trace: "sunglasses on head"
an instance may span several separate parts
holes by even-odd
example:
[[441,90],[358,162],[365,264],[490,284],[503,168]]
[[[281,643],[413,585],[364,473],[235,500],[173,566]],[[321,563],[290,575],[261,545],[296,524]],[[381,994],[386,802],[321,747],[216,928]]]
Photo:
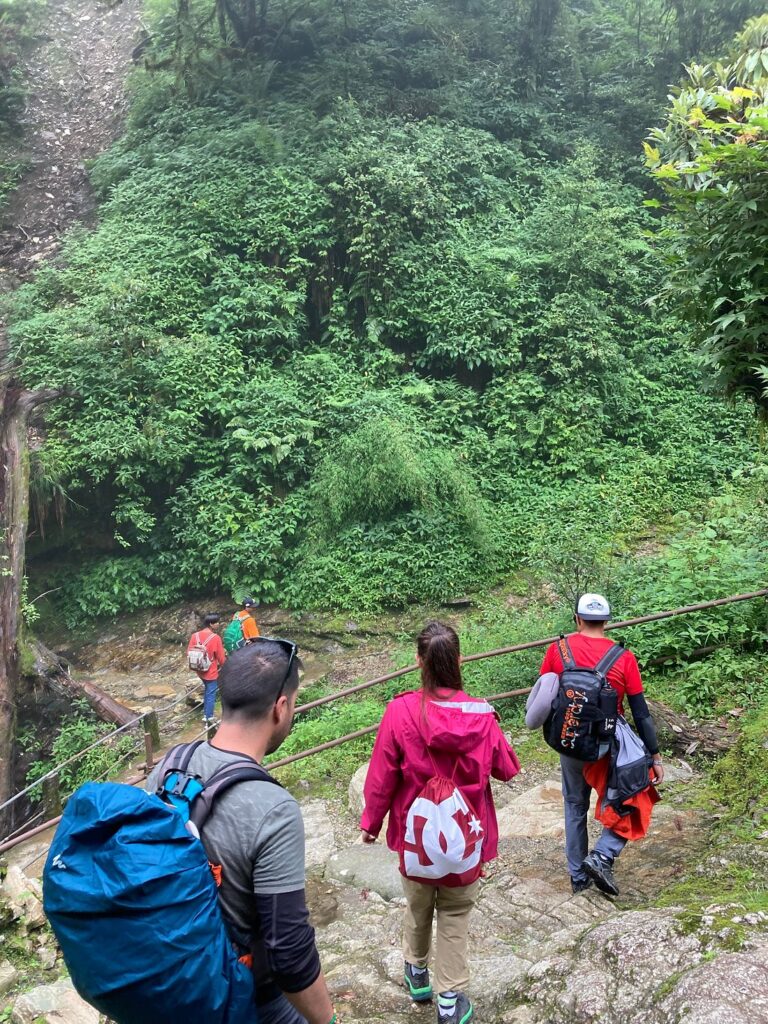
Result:
[[296,643],[286,639],[266,636],[260,636],[252,639],[249,643],[254,644],[267,642],[279,645],[284,652],[288,655],[288,662],[287,667],[278,691],[274,699],[275,704],[279,700],[283,693],[284,688],[291,674],[294,662],[297,656],[298,647]]

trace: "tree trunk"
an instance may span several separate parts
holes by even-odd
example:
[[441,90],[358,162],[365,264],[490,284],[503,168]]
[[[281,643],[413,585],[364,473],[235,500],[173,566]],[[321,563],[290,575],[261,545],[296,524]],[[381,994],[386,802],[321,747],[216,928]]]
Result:
[[685,715],[674,711],[665,705],[651,699],[646,699],[654,721],[662,747],[669,746],[678,754],[697,754],[720,755],[726,752],[732,746],[734,739],[733,720],[695,722]]
[[35,656],[35,669],[38,676],[49,686],[58,692],[76,698],[85,699],[101,720],[121,726],[137,720],[140,716],[135,710],[119,702],[95,683],[87,680],[76,680],[70,675],[66,662],[37,639],[33,645]]
[[[49,391],[29,392],[12,381],[6,365],[0,386],[0,526],[3,540],[0,549],[0,805],[11,796],[15,730],[15,705],[19,671],[18,637],[20,621],[20,603],[24,574],[24,561],[29,499],[29,468],[27,444],[27,430],[30,416],[36,407],[58,396],[59,392]],[[7,831],[8,816],[0,811],[0,836]]]

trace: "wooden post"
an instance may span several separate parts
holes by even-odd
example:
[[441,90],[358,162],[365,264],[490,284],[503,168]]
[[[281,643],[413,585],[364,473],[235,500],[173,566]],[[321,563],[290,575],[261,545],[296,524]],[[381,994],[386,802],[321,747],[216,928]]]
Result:
[[147,775],[151,771],[154,765],[154,752],[153,739],[151,733],[146,730],[146,724],[145,727],[144,738],[146,767]]
[[159,722],[156,712],[152,711],[147,713],[143,717],[144,738],[146,761],[146,767],[147,775],[151,771],[154,766],[154,752],[155,748],[160,746]]
[[44,812],[46,819],[51,819],[60,816],[62,812],[59,775],[53,775],[43,780],[42,785],[43,802]]
[[158,717],[156,712],[152,711],[144,715],[144,731],[150,735],[155,748],[160,748],[160,734]]

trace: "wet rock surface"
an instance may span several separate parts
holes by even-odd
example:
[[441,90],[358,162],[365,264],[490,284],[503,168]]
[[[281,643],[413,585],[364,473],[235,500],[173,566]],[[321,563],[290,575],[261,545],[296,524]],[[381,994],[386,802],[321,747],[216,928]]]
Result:
[[743,1024],[760,1024],[768,1020],[768,943],[748,951],[720,956],[715,960],[695,968],[683,976],[658,1006],[658,1018],[659,1024]]
[[379,843],[368,845],[359,843],[331,856],[325,867],[325,877],[330,880],[340,882],[365,892],[375,892],[386,901],[399,899],[403,895],[397,856]]
[[[96,634],[79,637],[53,631],[44,635],[45,642],[68,660],[73,677],[91,679],[116,699],[138,710],[159,710],[185,693],[202,698],[202,687],[186,665],[187,640],[205,613],[214,612],[226,624],[235,610],[230,601],[212,596],[194,604],[182,603],[160,610],[150,610],[120,617],[114,621],[103,623]],[[255,616],[262,635],[289,637],[298,644],[303,664],[302,689],[323,678],[338,690],[362,679],[373,679],[394,669],[392,653],[400,646],[403,634],[416,634],[422,623],[411,622],[406,613],[362,625],[328,615],[296,614],[275,606],[258,607]],[[404,688],[408,688],[409,678],[404,678]]]

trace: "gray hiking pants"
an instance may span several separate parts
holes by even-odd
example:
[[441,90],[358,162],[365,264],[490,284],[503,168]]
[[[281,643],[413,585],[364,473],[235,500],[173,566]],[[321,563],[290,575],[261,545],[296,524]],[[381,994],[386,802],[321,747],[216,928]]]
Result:
[[[588,837],[587,822],[589,810],[591,790],[583,775],[584,762],[560,754],[564,808],[566,847],[566,856],[571,877],[576,880],[585,880],[588,876],[581,869],[581,865],[588,852]],[[604,828],[594,850],[612,861],[620,854],[627,841],[609,829]]]

